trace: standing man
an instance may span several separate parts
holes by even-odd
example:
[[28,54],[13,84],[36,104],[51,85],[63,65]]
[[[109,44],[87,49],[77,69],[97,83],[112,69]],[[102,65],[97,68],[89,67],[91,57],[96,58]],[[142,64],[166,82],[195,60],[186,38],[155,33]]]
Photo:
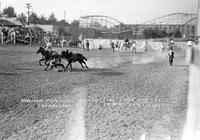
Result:
[[144,45],[145,49],[146,50],[144,50],[146,53],[148,45],[148,41],[146,39],[145,43],[145,47]]
[[114,51],[115,45],[113,41],[112,40],[111,45],[113,52],[114,54]]
[[174,51],[173,47],[174,43],[173,39],[171,40],[170,41],[168,53],[169,61],[170,66],[174,65],[173,64],[174,55]]
[[173,47],[169,49],[168,53],[169,59],[169,63],[171,67],[173,64],[174,54]]
[[86,46],[88,53],[89,51],[89,47],[90,45],[88,39],[86,42]]

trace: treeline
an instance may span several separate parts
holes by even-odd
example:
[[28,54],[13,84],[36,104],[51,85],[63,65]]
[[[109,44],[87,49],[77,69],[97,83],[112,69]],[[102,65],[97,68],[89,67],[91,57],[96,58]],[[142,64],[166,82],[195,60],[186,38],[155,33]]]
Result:
[[144,28],[143,34],[146,39],[153,38],[163,38],[167,37],[180,38],[182,37],[182,35],[179,29],[176,30],[172,32],[168,33],[167,32],[167,31],[162,29],[156,28],[146,28],[145,30]]
[[70,23],[66,22],[63,18],[63,20],[58,20],[55,16],[53,12],[47,17],[46,17],[43,15],[38,16],[35,12],[31,12],[29,16],[29,23],[27,21],[27,15],[23,13],[19,14],[16,13],[14,8],[12,6],[8,6],[10,7],[7,7],[3,9],[2,14],[6,14],[7,16],[11,18],[13,17],[17,17],[17,18],[21,23],[25,25],[25,24],[49,24],[53,25],[57,24],[72,26],[79,27],[79,21],[77,20],[75,20]]

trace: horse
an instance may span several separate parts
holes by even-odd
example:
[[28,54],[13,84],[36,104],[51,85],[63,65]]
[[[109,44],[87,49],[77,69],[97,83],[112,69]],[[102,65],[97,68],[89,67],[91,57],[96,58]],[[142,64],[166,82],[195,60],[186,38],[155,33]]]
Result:
[[68,46],[69,44],[69,47],[77,48],[78,46],[78,44],[82,44],[82,42],[78,40],[71,40],[73,41],[69,41]]
[[136,48],[135,45],[136,47],[136,42],[134,41],[130,42],[127,42],[129,43],[125,42],[123,43],[121,48],[124,49],[124,48],[128,48],[129,49],[129,53],[132,48],[132,53],[135,52],[136,52]]
[[[41,53],[42,55],[42,57],[39,61],[39,65],[42,66],[41,63],[41,61],[45,61],[45,64],[48,65],[47,62],[52,59],[54,58],[58,58],[61,56],[55,51],[50,51],[46,50],[42,47],[41,47],[37,50],[36,54],[37,54]],[[59,60],[61,61],[60,58]]]
[[70,64],[71,71],[72,73],[72,63],[76,62],[77,60],[81,65],[83,69],[85,67],[81,64],[84,63],[86,68],[88,68],[88,66],[87,66],[85,61],[87,61],[87,60],[83,55],[79,53],[73,53],[68,51],[70,50],[65,50],[67,51],[62,51],[61,54],[61,58],[65,58],[68,62],[67,66],[66,66],[64,70],[65,72],[67,68]]

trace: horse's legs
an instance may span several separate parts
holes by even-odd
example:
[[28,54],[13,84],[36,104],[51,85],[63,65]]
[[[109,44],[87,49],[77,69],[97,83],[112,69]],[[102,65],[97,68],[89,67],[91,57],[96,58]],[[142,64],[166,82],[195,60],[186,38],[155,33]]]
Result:
[[84,66],[83,66],[81,61],[78,62],[81,64],[82,68],[84,68]]
[[72,65],[71,64],[72,62],[70,60],[64,70],[65,72],[69,65],[70,65],[72,71]]
[[71,73],[72,71],[72,64],[70,63]]
[[64,70],[65,72],[67,68],[70,64],[70,63],[69,61],[67,65]]
[[134,48],[132,48],[132,55],[134,51],[135,53],[136,51],[136,49]]
[[64,69],[65,69],[64,65],[60,63],[58,64],[53,65],[56,66],[54,67],[60,66]]
[[47,62],[48,62],[48,58],[44,63],[47,65],[48,65]]
[[65,68],[63,64],[59,64],[59,66],[60,66],[64,69]]
[[88,66],[87,66],[85,61],[82,62],[84,63],[86,68],[88,68]]
[[47,64],[47,66],[44,70],[46,71],[50,64]]
[[43,58],[39,60],[39,65],[42,66],[41,61],[42,61],[46,60]]
[[[41,66],[41,62],[47,60],[45,58],[41,58],[39,61],[40,66]],[[47,64],[46,63],[46,65],[47,65]]]

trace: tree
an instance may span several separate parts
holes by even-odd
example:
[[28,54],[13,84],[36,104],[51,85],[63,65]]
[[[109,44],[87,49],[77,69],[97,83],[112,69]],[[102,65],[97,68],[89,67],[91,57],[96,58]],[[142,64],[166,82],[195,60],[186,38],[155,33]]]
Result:
[[48,24],[47,18],[43,15],[42,14],[39,18],[39,24]]
[[175,30],[173,34],[175,38],[181,38],[182,36],[182,35],[179,29]]
[[63,25],[69,26],[70,24],[63,19],[58,22]]
[[53,12],[52,12],[48,19],[49,24],[54,24],[58,21],[57,20]]
[[31,13],[30,17],[29,15],[29,22],[33,24],[38,24],[39,22],[39,18],[36,13],[32,12],[34,13]]
[[166,30],[162,30],[158,28],[146,28],[148,29],[144,29],[143,34],[146,39],[151,38],[160,38],[167,37],[167,33]]
[[3,9],[3,14],[9,15],[7,16],[9,17],[16,17],[16,14],[14,8],[11,6],[7,7]]
[[151,28],[146,28],[148,29],[144,29],[143,34],[145,38],[145,39],[152,38],[153,34],[153,29]]
[[79,21],[77,20],[73,20],[71,24],[71,26],[75,27],[79,27]]
[[27,17],[26,16],[24,13],[22,13],[18,15],[17,20],[18,20],[23,24],[27,23],[26,22]]

